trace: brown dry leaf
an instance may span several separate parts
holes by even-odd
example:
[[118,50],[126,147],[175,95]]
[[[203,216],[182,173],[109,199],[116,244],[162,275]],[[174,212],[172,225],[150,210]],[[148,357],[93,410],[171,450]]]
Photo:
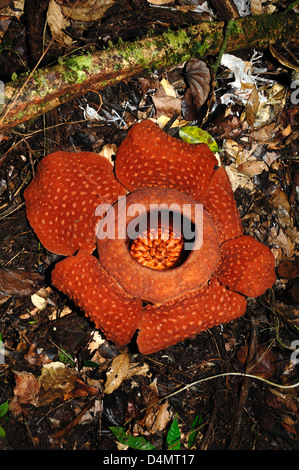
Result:
[[73,42],[70,36],[69,36],[62,30],[69,25],[69,22],[64,15],[61,9],[60,5],[57,4],[55,0],[50,0],[47,13],[47,22],[51,31],[52,36],[55,41],[66,46],[71,46]]
[[78,21],[93,21],[101,19],[105,13],[115,2],[114,0],[81,0],[75,4],[70,2],[62,5],[62,10],[66,16]]
[[11,0],[0,0],[0,8],[2,8],[7,5],[10,1]]
[[63,363],[59,362],[52,362],[52,363],[44,365],[38,380],[40,387],[41,387],[39,401],[39,405],[41,406],[51,402],[56,399],[70,392],[75,386],[77,378],[77,374],[75,370],[66,367]]
[[258,160],[255,160],[246,162],[240,164],[237,168],[238,171],[250,177],[261,174],[263,171],[267,171],[269,170],[267,165],[264,161]]
[[[269,379],[274,376],[276,371],[277,357],[275,353],[265,345],[261,345],[258,349],[254,360],[254,364],[246,370],[246,372],[267,379]],[[241,366],[244,367],[246,363],[248,354],[248,347],[246,343],[237,353],[237,358]]]
[[181,99],[176,97],[176,94],[174,89],[167,80],[164,79],[160,82],[156,82],[156,89],[155,93],[152,97],[153,102],[156,109],[156,115],[158,118],[162,116],[172,117],[175,114],[181,115]]
[[129,369],[128,373],[127,378],[128,379],[134,376],[138,375],[142,375],[146,376],[147,375],[149,371],[149,367],[146,363],[142,364],[136,363],[130,363]]
[[169,96],[173,96],[171,97],[176,98],[177,96],[176,91],[173,85],[170,84],[169,81],[164,78],[163,77],[160,83],[160,84],[164,90],[166,95]]
[[34,293],[31,297],[31,301],[34,306],[39,310],[43,310],[48,304],[48,300],[52,290],[50,287],[45,287],[47,288],[42,287],[38,292]]
[[246,107],[246,117],[247,121],[250,126],[253,126],[255,121],[256,116],[260,103],[258,90],[255,86],[254,88],[250,94]]
[[159,398],[158,389],[156,383],[152,382],[148,388],[148,396],[146,401],[147,409],[146,414],[142,422],[146,427],[149,432],[153,434],[164,429],[169,422],[171,418],[170,412],[168,411],[169,405],[167,401],[162,404],[159,404]]
[[24,356],[24,359],[30,364],[35,366],[39,366],[50,363],[52,361],[51,360],[44,349],[39,347],[34,343],[32,343],[28,351]]
[[157,96],[153,96],[152,99],[156,109],[156,113],[157,117],[161,116],[162,115],[169,117],[173,116],[175,114],[180,114],[181,112],[181,100],[178,98],[174,98],[170,96],[164,96],[161,97]]
[[191,91],[192,96],[194,104],[199,108],[204,104],[208,97],[210,90],[211,75],[208,67],[205,62],[201,61],[197,59],[191,59],[186,65],[186,78]]
[[280,277],[288,279],[294,279],[299,276],[299,258],[297,258],[293,260],[284,260],[280,262],[277,268],[277,273]]
[[38,381],[35,376],[31,373],[26,372],[14,371],[14,378],[15,376],[16,385],[14,388],[14,394],[17,398],[20,404],[31,404],[38,407],[39,393],[40,389],[40,385]]
[[251,4],[250,6],[252,15],[261,15],[263,13],[262,6],[262,0],[251,0]]
[[123,353],[114,358],[110,366],[107,371],[107,376],[105,386],[104,393],[109,394],[111,393],[119,387],[125,378],[127,378],[129,371],[129,357],[127,353]]
[[289,396],[285,394],[282,395],[279,391],[273,389],[269,389],[269,392],[265,400],[268,406],[277,409],[281,411],[286,411],[292,413],[298,413],[298,404],[295,398],[290,395],[291,396]]
[[148,2],[149,3],[155,5],[162,5],[170,3],[173,3],[174,0],[147,0]]
[[274,232],[274,230],[277,232],[276,228],[271,228],[270,231],[270,236],[272,239],[272,243],[273,243],[279,247],[283,252],[286,257],[289,257],[293,255],[295,244],[285,232],[280,228],[277,233],[272,233]]
[[272,54],[282,65],[286,67],[294,70],[298,72],[299,70],[299,66],[295,64],[294,64],[286,58],[284,57],[279,53],[278,53],[271,43],[269,44],[269,48]]
[[291,207],[290,203],[287,196],[285,192],[279,188],[273,193],[273,194],[270,199],[271,204],[272,204],[276,213],[280,226],[283,226],[292,227],[292,219],[290,215]]
[[20,298],[21,297],[25,297],[31,295],[38,290],[40,285],[43,281],[43,279],[38,273],[34,272],[23,271],[15,269],[7,269],[2,266],[0,269],[0,291],[1,295],[7,295]]

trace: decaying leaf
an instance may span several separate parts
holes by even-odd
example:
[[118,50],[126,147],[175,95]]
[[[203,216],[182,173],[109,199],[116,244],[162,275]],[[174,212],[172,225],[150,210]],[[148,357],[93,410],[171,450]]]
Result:
[[38,379],[38,382],[41,388],[39,396],[39,405],[44,405],[51,402],[56,399],[70,392],[74,388],[77,378],[77,374],[75,370],[67,367],[61,362],[51,362],[51,363],[44,365],[42,369],[41,374]]
[[110,366],[107,371],[107,376],[105,386],[104,393],[109,394],[111,393],[119,387],[123,381],[128,375],[129,371],[129,357],[127,353],[123,353],[114,358]]
[[173,0],[147,0],[148,2],[149,3],[155,5],[162,5],[170,3],[173,3]]
[[251,0],[251,11],[252,15],[261,15],[263,13],[262,6],[262,0]]
[[270,42],[269,47],[269,48],[272,54],[282,65],[286,67],[294,70],[297,72],[299,72],[299,67],[298,65],[293,63],[286,58],[284,57],[277,51],[276,50],[272,44]]
[[191,91],[194,104],[198,107],[201,107],[205,102],[207,98],[210,91],[210,86],[211,76],[210,71],[206,63],[197,59],[193,59],[188,61],[186,65],[186,79]]
[[266,163],[264,161],[255,159],[251,161],[245,162],[239,165],[237,168],[238,171],[250,177],[261,174],[264,171],[268,171],[268,167]]
[[0,269],[0,295],[7,295],[20,298],[25,297],[31,295],[39,289],[39,287],[43,281],[43,279],[38,273],[34,272],[23,271],[16,269],[7,269],[2,266]]
[[260,104],[259,95],[258,91],[256,87],[254,87],[251,93],[247,103],[246,110],[246,117],[247,121],[250,126],[253,126],[255,121],[256,115]]
[[[275,374],[277,369],[277,357],[275,353],[268,346],[264,345],[260,345],[254,359],[253,363],[247,364],[248,368],[247,372],[254,375],[268,379],[272,378]],[[243,368],[246,364],[248,359],[248,347],[246,343],[237,353],[237,360],[239,361],[239,365]],[[238,369],[237,363],[234,364]]]
[[195,59],[191,59],[186,65],[185,75],[188,86],[182,100],[182,113],[185,119],[190,120],[194,120],[207,101],[211,90],[211,73],[205,62]]
[[48,304],[48,300],[49,296],[52,291],[50,287],[45,287],[47,288],[41,288],[38,292],[34,293],[31,297],[31,301],[34,306],[39,310],[43,310]]
[[181,98],[176,97],[176,93],[172,85],[164,78],[161,82],[157,82],[155,94],[152,97],[153,102],[156,109],[156,117],[164,116],[171,117],[175,114],[181,115]]
[[231,54],[223,54],[221,61],[221,65],[228,68],[235,76],[235,81],[229,84],[232,87],[241,90],[241,89],[250,91],[255,87],[254,80],[251,74],[252,67],[251,63],[242,59]]
[[114,0],[81,0],[75,4],[71,2],[65,3],[62,5],[62,9],[65,15],[75,20],[82,21],[93,21],[98,20],[103,17],[105,13],[115,2]]
[[299,277],[299,258],[295,258],[294,260],[289,259],[281,261],[278,266],[277,269],[277,273],[280,277],[288,279],[294,279],[298,277]]
[[141,423],[141,424],[145,426],[148,431],[153,434],[164,429],[169,422],[171,418],[171,414],[169,411],[169,404],[167,401],[162,404],[159,403],[159,398],[158,389],[156,383],[152,382],[149,386],[147,392],[147,397],[145,393],[144,394],[145,402],[147,409],[145,416]]
[[35,376],[31,373],[20,371],[14,371],[14,375],[16,384],[14,388],[14,395],[17,399],[19,404],[31,404],[38,407],[38,400],[40,385],[38,381]]
[[274,83],[272,87],[264,86],[259,88],[260,103],[257,110],[254,125],[255,128],[263,127],[272,122],[276,120],[277,117],[285,107],[287,92],[287,88],[283,85],[278,83]]

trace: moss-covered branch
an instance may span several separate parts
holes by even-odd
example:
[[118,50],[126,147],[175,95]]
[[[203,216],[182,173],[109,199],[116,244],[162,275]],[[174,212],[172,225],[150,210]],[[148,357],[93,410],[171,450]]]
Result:
[[[5,85],[5,104],[0,107],[0,131],[2,132],[45,113],[59,105],[85,93],[91,89],[98,90],[137,75],[146,70],[165,67],[181,63],[193,57],[216,56],[222,44],[225,24],[221,22],[202,22],[197,25],[178,31],[168,31],[159,36],[146,38],[132,43],[124,43],[95,53],[62,58],[57,65],[51,67],[38,70],[27,77],[23,77]],[[259,49],[268,47],[269,41],[273,43],[284,41],[290,45],[298,42],[299,23],[297,14],[266,15],[236,19],[227,42],[227,51],[255,47]]]

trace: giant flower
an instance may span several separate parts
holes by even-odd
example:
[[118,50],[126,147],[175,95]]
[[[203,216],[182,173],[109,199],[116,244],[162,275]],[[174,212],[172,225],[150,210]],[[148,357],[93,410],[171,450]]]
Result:
[[132,126],[118,150],[114,167],[106,158],[94,153],[55,152],[43,158],[38,166],[36,175],[25,191],[27,214],[30,223],[44,247],[54,253],[66,256],[53,267],[52,284],[70,297],[108,338],[119,346],[128,344],[137,331],[137,343],[141,353],[150,354],[183,340],[211,327],[237,318],[245,313],[247,302],[246,297],[258,297],[275,283],[274,258],[269,248],[250,236],[244,235],[237,207],[226,171],[222,166],[218,166],[215,156],[206,144],[188,144],[166,134],[150,120],[145,120]]

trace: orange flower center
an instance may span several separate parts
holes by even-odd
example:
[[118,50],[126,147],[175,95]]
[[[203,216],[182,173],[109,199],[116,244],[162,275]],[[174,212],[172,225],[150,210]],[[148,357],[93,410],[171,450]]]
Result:
[[141,227],[135,239],[131,240],[129,247],[131,255],[142,265],[157,270],[161,270],[170,269],[179,266],[185,261],[189,254],[184,248],[184,238],[182,234],[181,227],[174,226],[174,221],[173,214],[170,213],[170,218],[167,223],[161,219],[161,215],[153,222],[148,215],[146,224],[141,223]]
[[155,229],[147,230],[139,235],[136,239],[132,241],[130,248],[131,255],[142,265],[158,270],[169,269],[180,265],[184,254],[184,241],[183,236],[178,237],[173,231],[172,229],[165,229],[160,226]]

